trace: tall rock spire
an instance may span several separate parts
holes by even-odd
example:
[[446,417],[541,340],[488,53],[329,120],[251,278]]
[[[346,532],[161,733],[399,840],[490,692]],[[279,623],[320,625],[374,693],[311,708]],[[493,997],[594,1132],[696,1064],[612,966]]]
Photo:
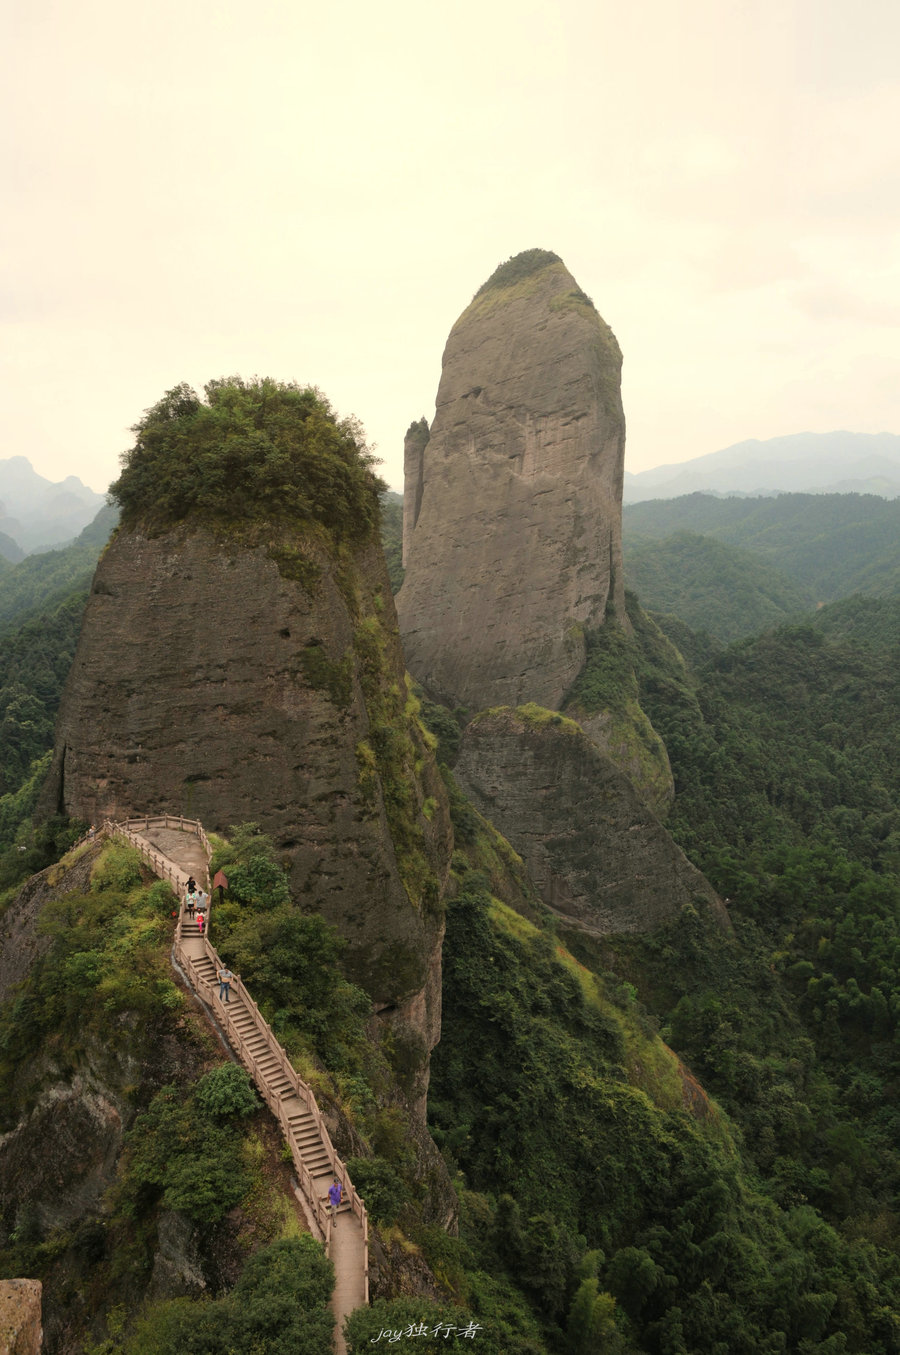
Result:
[[396,602],[409,669],[439,700],[475,709],[533,701],[555,709],[585,662],[585,630],[602,625],[609,600],[625,623],[621,554],[621,512],[625,427],[620,391],[621,353],[614,336],[556,254],[531,249],[498,267],[454,325],[445,348],[435,416],[426,445],[407,448],[404,527],[405,580]]

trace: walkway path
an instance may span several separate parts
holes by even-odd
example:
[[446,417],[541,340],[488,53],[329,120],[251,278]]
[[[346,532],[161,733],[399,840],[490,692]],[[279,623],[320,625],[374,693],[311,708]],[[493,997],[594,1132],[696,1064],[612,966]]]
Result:
[[[336,1153],[311,1089],[301,1080],[239,977],[231,981],[228,1001],[222,1000],[217,975],[223,964],[206,935],[200,935],[197,921],[190,919],[182,901],[172,957],[227,1038],[236,1055],[251,1074],[264,1100],[280,1122],[291,1150],[306,1216],[314,1234],[323,1242],[335,1268],[335,1286],[331,1306],[335,1316],[335,1352],[346,1355],[342,1321],[348,1313],[368,1302],[368,1226],[365,1208]],[[169,879],[182,899],[189,874],[208,892],[209,845],[201,825],[170,815],[104,826],[128,838],[159,876]],[[332,1222],[324,1205],[328,1187],[337,1175],[346,1193],[336,1219]]]

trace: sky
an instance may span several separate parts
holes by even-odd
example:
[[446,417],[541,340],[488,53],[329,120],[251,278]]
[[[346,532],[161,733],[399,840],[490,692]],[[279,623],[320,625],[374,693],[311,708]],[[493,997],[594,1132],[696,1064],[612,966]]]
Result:
[[402,438],[411,420],[433,416],[443,348],[452,324],[500,261],[533,246],[559,253],[622,345],[627,471],[686,460],[744,440],[808,431],[900,432],[900,5],[890,0],[784,0],[456,0],[452,6],[402,0],[157,0],[143,7],[110,0],[31,0],[5,6],[0,22],[0,458],[23,455],[51,481],[73,474],[100,492],[116,477],[131,425],[171,387],[238,372],[319,386],[339,414],[358,416],[393,488],[402,488]]

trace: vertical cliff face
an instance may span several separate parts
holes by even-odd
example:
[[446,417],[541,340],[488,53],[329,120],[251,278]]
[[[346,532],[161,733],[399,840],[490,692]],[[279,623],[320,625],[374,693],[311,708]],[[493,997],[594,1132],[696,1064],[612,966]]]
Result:
[[621,557],[621,501],[624,448],[624,419],[620,394],[621,353],[612,333],[556,255],[534,250],[498,268],[453,327],[445,350],[435,416],[426,445],[407,446],[404,532],[405,580],[397,601],[403,643],[410,669],[439,700],[476,709],[532,701],[555,709],[585,661],[584,629],[601,626],[609,597],[624,617]]
[[[293,896],[303,909],[321,912],[347,938],[349,970],[410,1049],[410,1062],[420,1070],[409,1086],[411,1101],[422,1101],[427,1083],[427,1054],[439,1035],[441,896],[449,867],[451,836],[445,794],[408,690],[391,593],[375,522],[328,529],[321,522],[252,516],[225,525],[190,509],[181,519],[152,524],[136,510],[129,513],[98,566],[59,717],[53,766],[44,794],[44,808],[94,821],[167,811],[199,818],[208,829],[226,832],[229,825],[254,820],[271,836],[289,869]],[[168,438],[174,425],[192,445],[216,437],[234,421],[213,405],[214,424],[184,396],[185,413],[166,405],[143,440]],[[264,391],[250,410],[254,420],[265,407],[275,436],[292,411],[270,414],[279,394]],[[257,484],[251,470],[264,464],[257,428],[247,441],[246,494]],[[334,484],[345,469],[325,464]],[[231,468],[236,494],[244,472]],[[363,483],[365,508],[376,494]],[[312,416],[302,407],[301,432]]]
[[348,938],[354,974],[378,1003],[394,1006],[419,999],[440,944],[439,897],[447,867],[449,834],[440,782],[416,724],[408,692],[382,553],[375,539],[338,560],[326,547],[298,534],[274,544],[229,543],[200,528],[179,529],[154,537],[122,529],[99,564],[84,618],[81,639],[61,706],[47,807],[92,821],[156,812],[183,812],[219,832],[243,821],[258,821],[290,863],[291,890],[304,906],[323,913]]
[[712,887],[687,859],[634,788],[631,781],[574,721],[534,706],[485,712],[470,723],[464,734],[455,774],[464,791],[518,851],[541,897],[573,928],[596,936],[653,930],[688,904],[707,909],[726,927],[729,920]]
[[403,553],[402,564],[406,566],[408,549],[411,542],[413,530],[419,515],[424,487],[424,463],[425,451],[431,434],[426,418],[422,418],[409,426],[404,442],[404,483],[403,526]]

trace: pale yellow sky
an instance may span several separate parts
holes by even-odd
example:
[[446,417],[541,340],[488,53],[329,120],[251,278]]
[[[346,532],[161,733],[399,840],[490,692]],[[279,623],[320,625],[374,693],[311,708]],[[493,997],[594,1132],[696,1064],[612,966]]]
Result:
[[900,74],[900,7],[892,0],[614,0],[458,0],[452,8],[404,1],[301,3],[291,0],[156,0],[142,12],[117,0],[30,0],[2,20],[2,241],[0,457],[23,454],[51,480],[73,472],[99,491],[115,476],[131,423],[171,385],[236,372],[318,384],[340,413],[360,417],[394,487],[402,486],[402,437],[411,419],[431,415],[449,326],[499,261],[534,245],[559,253],[623,346],[628,470],[688,459],[747,438],[836,429],[900,432]]

